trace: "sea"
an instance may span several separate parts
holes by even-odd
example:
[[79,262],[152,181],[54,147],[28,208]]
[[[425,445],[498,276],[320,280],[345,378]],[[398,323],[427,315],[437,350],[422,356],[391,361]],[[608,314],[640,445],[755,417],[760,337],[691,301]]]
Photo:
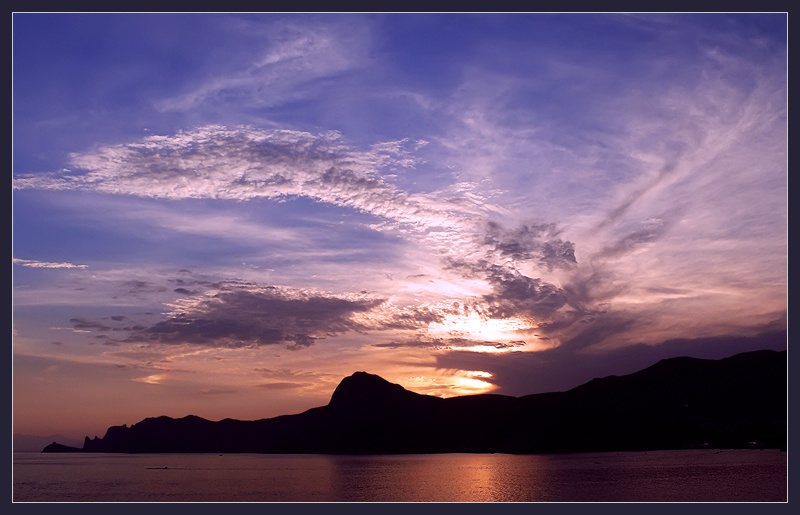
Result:
[[13,453],[13,503],[401,503],[424,502],[453,503],[710,502],[787,502],[787,453],[777,450],[696,450],[518,455],[492,454],[347,455],[19,453]]

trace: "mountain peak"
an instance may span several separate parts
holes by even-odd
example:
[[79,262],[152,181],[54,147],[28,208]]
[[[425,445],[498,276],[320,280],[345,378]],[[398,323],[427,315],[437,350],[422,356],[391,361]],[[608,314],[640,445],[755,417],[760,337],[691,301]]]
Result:
[[357,406],[376,406],[384,403],[388,400],[407,395],[414,396],[418,395],[404,389],[401,385],[392,383],[379,376],[362,371],[358,371],[342,380],[333,393],[329,405],[334,407]]

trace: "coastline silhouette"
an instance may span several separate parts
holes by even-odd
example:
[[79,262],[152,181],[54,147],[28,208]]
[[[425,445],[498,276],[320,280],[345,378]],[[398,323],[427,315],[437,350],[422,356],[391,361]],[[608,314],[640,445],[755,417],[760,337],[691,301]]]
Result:
[[518,397],[490,394],[443,398],[418,394],[364,371],[344,378],[332,394],[329,404],[296,414],[252,421],[226,419],[215,422],[192,415],[177,419],[164,416],[145,419],[133,425],[111,426],[103,437],[85,438],[82,449],[53,442],[41,452],[163,453],[297,453],[330,454],[475,453],[529,453],[619,451],[704,448],[787,448],[786,351],[760,350],[715,360],[681,357],[662,360],[646,369],[627,375],[598,378],[565,392],[542,393]]

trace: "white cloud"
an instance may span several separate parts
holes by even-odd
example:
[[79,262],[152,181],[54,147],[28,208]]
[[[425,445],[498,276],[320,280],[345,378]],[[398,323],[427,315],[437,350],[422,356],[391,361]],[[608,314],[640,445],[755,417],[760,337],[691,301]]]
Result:
[[70,269],[77,268],[81,269],[89,267],[88,265],[80,264],[75,264],[64,262],[47,262],[14,258],[13,261],[14,264],[26,267],[35,268],[62,269]]
[[[168,136],[149,136],[137,142],[103,147],[91,152],[72,155],[71,164],[74,170],[60,174],[19,176],[15,182],[15,189],[79,190],[171,200],[192,199],[216,199],[242,201],[263,198],[280,201],[292,197],[304,197],[336,206],[354,209],[380,218],[383,223],[372,226],[376,229],[410,231],[411,238],[420,239],[438,249],[453,251],[476,239],[483,229],[483,221],[493,209],[478,194],[465,195],[462,184],[453,190],[427,193],[410,194],[399,189],[387,177],[387,173],[413,167],[416,161],[412,152],[420,142],[395,141],[378,143],[366,150],[356,150],[347,146],[337,133],[314,134],[300,131],[259,129],[252,127],[227,127],[215,125],[202,127]],[[184,231],[210,231],[212,227],[189,229],[174,216],[162,222]],[[230,221],[216,220],[215,225]],[[243,226],[237,232],[249,230]]]

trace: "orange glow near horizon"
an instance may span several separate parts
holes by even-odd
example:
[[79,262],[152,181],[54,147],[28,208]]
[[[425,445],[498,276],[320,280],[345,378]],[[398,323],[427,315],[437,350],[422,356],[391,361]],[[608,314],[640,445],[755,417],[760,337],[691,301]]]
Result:
[[133,379],[134,381],[141,382],[149,384],[159,384],[163,383],[166,378],[166,374],[155,374],[149,376]]
[[493,376],[491,373],[483,371],[456,370],[458,371],[444,371],[444,375],[432,376],[427,375],[410,377],[403,385],[409,389],[418,393],[445,398],[467,395],[472,395],[488,393],[496,389],[495,385],[485,380]]
[[494,385],[479,378],[488,378],[493,375],[489,373],[480,371],[467,371],[463,374],[467,377],[458,376],[454,377],[458,391],[463,392],[458,394],[458,395],[487,393],[495,388]]

